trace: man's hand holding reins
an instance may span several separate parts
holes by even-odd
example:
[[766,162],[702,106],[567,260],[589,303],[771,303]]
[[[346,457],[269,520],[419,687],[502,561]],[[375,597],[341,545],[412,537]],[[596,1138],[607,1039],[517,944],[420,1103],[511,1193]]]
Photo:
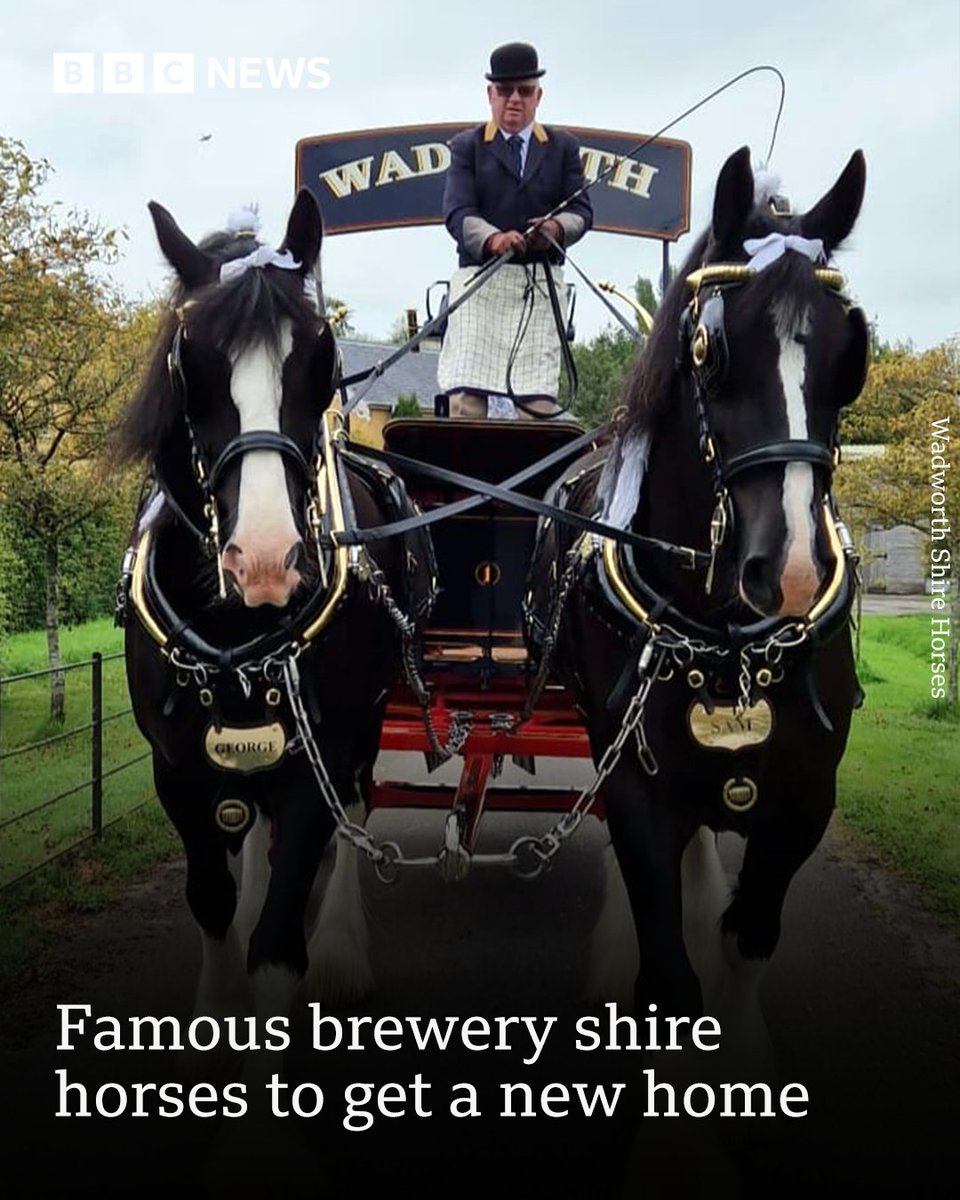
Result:
[[560,223],[551,217],[541,222],[532,221],[526,235],[530,250],[541,253],[551,250],[552,246],[548,237],[562,246],[564,238],[564,232]]
[[512,250],[516,256],[522,257],[527,249],[527,244],[523,233],[516,230],[509,230],[490,235],[484,246],[485,254],[490,257],[500,256]]

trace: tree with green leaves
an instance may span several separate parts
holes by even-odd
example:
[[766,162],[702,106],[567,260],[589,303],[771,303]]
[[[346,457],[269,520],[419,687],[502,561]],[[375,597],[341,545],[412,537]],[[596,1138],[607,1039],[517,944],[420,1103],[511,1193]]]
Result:
[[874,343],[867,383],[857,402],[843,413],[840,433],[845,442],[863,444],[875,444],[895,441],[900,435],[900,419],[907,415],[924,397],[938,390],[952,369],[950,344],[946,343],[920,353],[907,346],[888,346],[882,343]]
[[634,293],[637,301],[651,316],[655,316],[659,302],[652,281],[647,277],[639,275],[634,284]]
[[573,356],[577,371],[578,381],[577,395],[572,411],[585,424],[589,426],[602,424],[621,400],[624,385],[632,363],[638,351],[638,343],[620,328],[608,327],[587,343],[573,345]]
[[61,550],[67,534],[80,528],[114,499],[117,488],[100,457],[119,402],[135,384],[146,342],[141,318],[127,310],[102,270],[117,260],[117,233],[82,211],[68,210],[41,197],[51,169],[46,160],[32,160],[21,143],[0,137],[0,500],[15,525],[31,529],[44,548],[44,578],[36,584],[45,590],[47,646],[52,675],[50,716],[56,722],[64,718],[64,685],[59,646]]
[[[882,456],[843,463],[837,476],[836,493],[845,519],[860,537],[869,526],[908,525],[924,533],[929,541],[928,575],[932,578],[931,616],[949,620],[946,698],[952,705],[958,702],[958,650],[960,646],[960,475],[960,452],[960,341],[952,340],[920,355],[904,350],[890,356],[891,373],[882,373],[874,363],[873,375],[863,395],[884,395],[893,409],[881,425],[886,445]],[[933,603],[940,595],[944,601],[942,608]]]
[[401,393],[397,396],[395,404],[391,414],[391,418],[402,418],[419,417],[423,415],[423,411],[419,402],[416,391],[409,393]]

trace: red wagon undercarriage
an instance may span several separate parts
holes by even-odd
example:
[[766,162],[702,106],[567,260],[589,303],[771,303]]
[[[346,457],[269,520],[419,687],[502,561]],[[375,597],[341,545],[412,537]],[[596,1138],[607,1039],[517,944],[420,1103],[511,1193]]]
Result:
[[[521,603],[536,531],[535,518],[491,501],[469,513],[432,526],[441,592],[424,639],[423,675],[431,694],[430,715],[437,742],[462,758],[459,783],[413,783],[380,777],[373,784],[371,808],[420,808],[449,811],[444,844],[472,856],[483,814],[491,811],[569,812],[582,792],[578,786],[536,786],[536,759],[591,759],[589,739],[567,691],[557,684],[547,685],[528,720],[519,720],[532,678],[520,626]],[[385,431],[386,445],[399,453],[497,482],[583,432],[572,422],[552,423],[405,420],[390,422]],[[422,753],[431,767],[438,765],[417,696],[406,683],[398,683],[389,697],[380,745],[381,751]],[[467,494],[408,477],[407,487],[424,511]],[[511,760],[530,773],[530,785],[497,785],[504,761]],[[598,797],[590,812],[602,818],[602,797]],[[545,480],[533,483],[530,494],[543,494]]]

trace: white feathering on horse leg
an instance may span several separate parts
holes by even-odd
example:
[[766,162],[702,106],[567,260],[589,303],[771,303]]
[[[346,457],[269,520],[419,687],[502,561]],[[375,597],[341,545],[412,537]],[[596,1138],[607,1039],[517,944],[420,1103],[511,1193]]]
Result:
[[241,880],[238,901],[233,923],[243,954],[247,953],[250,937],[258,921],[265,901],[270,879],[269,851],[270,847],[270,821],[260,812],[253,825],[248,831],[243,843]]
[[[201,929],[202,965],[193,1011],[193,1018],[208,1017],[220,1022],[223,1018],[249,1015],[252,1009],[251,994],[245,963],[245,949],[241,949],[235,929],[231,925],[223,939],[214,938]],[[201,1051],[190,1046],[182,1052],[179,1069],[181,1077],[192,1082],[214,1080],[231,1077],[235,1058],[224,1037],[212,1051]]]
[[[202,1175],[202,1188],[214,1195],[300,1196],[316,1194],[317,1161],[307,1150],[294,1120],[277,1118],[272,1107],[276,1096],[280,1112],[291,1112],[291,1091],[284,1074],[284,1056],[262,1043],[244,1053],[240,1082],[247,1108],[243,1119],[221,1121]],[[287,1017],[302,980],[293,967],[265,962],[251,974],[257,1029],[263,1032],[270,1017]],[[275,1076],[285,1087],[277,1092],[271,1087]],[[303,1104],[313,1103],[304,1095]]]
[[250,994],[245,963],[245,949],[241,948],[236,932],[231,925],[223,939],[214,938],[201,929],[202,963],[193,1016],[214,1016],[241,1015],[250,1012]]
[[776,1089],[777,1073],[774,1049],[760,1004],[759,988],[768,963],[767,959],[747,959],[740,952],[735,934],[724,934],[721,941],[725,964],[722,989],[712,1013],[720,1022],[722,1034],[720,1051],[716,1056],[725,1071],[724,1079],[747,1078],[764,1082]]
[[[342,1006],[356,1002],[373,993],[374,980],[369,958],[369,937],[361,890],[358,849],[342,838],[336,838],[335,864],[325,891],[319,915],[308,945],[307,993],[310,999],[321,1001],[330,1006]],[[364,818],[364,807],[358,803],[346,809],[349,821],[360,823]]]
[[622,874],[612,845],[607,845],[603,855],[604,886],[602,906],[592,933],[589,958],[587,985],[587,999],[592,1004],[614,1001],[625,1011],[632,1011],[634,1000],[634,987],[639,968],[639,958],[634,920]]
[[722,945],[721,918],[729,902],[730,890],[719,856],[715,833],[702,825],[695,833],[685,849],[681,862],[681,876],[684,942],[688,957],[701,985],[705,1011],[710,1012],[722,989],[725,969],[725,962]]

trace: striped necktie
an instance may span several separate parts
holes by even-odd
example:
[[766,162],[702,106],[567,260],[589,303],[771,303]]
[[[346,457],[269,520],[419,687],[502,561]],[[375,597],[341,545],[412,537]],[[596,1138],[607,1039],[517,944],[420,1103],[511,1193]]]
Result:
[[515,173],[518,179],[522,177],[522,161],[523,139],[520,135],[514,134],[506,141],[512,153]]

